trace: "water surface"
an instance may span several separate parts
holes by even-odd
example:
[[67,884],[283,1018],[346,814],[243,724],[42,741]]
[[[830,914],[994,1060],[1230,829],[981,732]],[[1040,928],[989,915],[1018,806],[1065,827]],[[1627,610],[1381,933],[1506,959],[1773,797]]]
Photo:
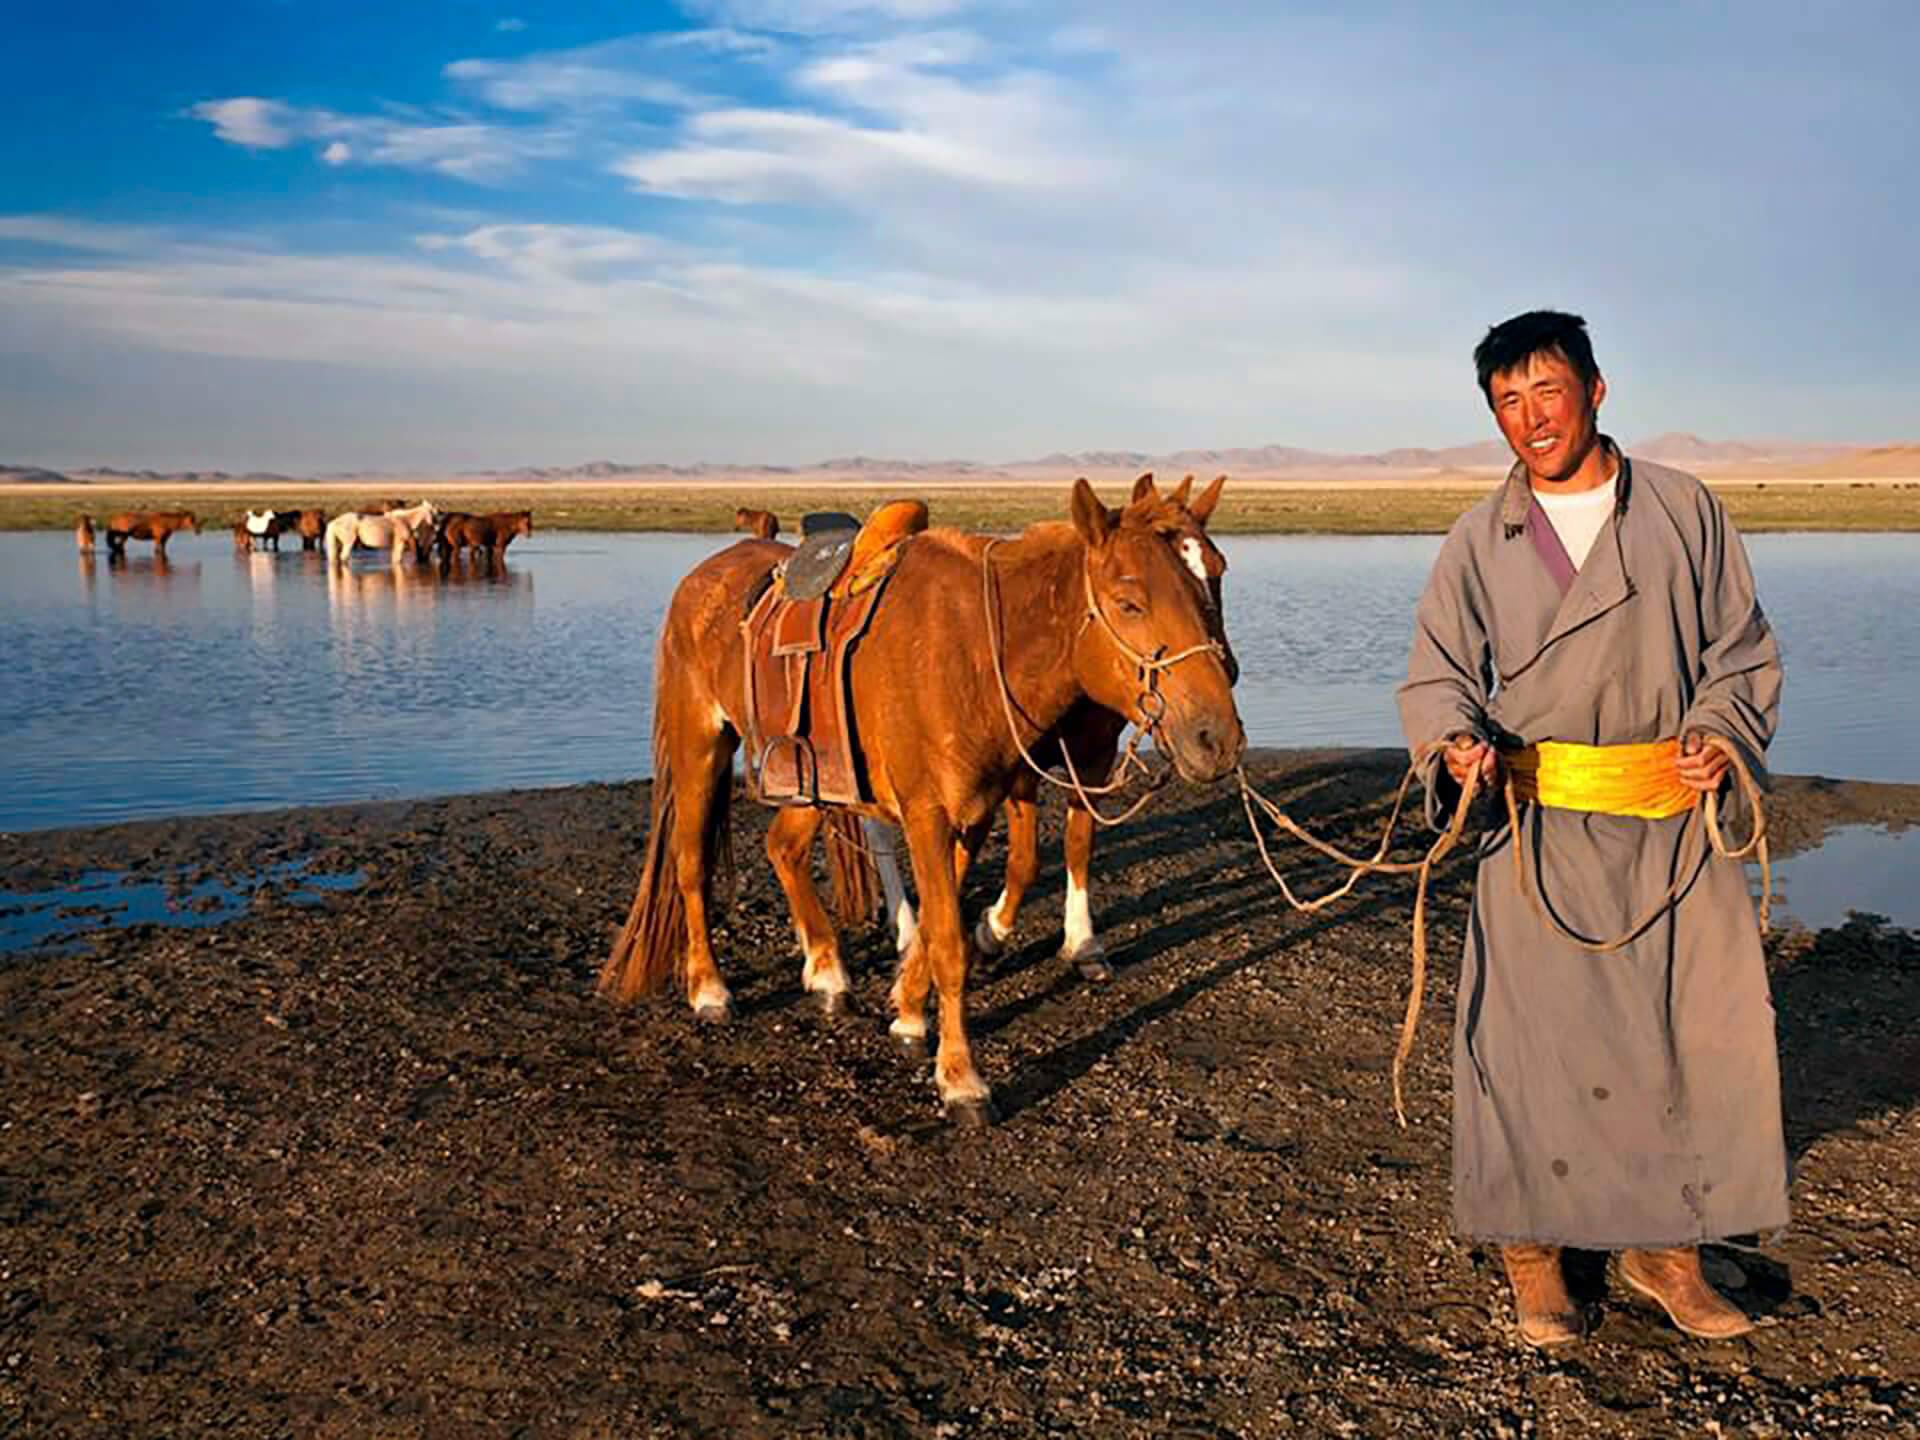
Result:
[[[171,562],[78,558],[64,533],[0,533],[0,620],[9,658],[0,689],[0,830],[637,777],[649,772],[653,640],[673,582],[733,536],[561,534],[519,540],[504,573],[440,576],[362,556],[351,571],[329,574],[318,553],[234,554],[226,536],[177,536]],[[1273,537],[1226,537],[1228,627],[1243,667],[1238,698],[1254,745],[1398,745],[1392,690],[1403,674],[1413,608],[1439,537]],[[1787,658],[1788,683],[1775,769],[1866,779],[1920,782],[1920,753],[1907,728],[1920,698],[1920,535],[1753,536],[1749,552]]]

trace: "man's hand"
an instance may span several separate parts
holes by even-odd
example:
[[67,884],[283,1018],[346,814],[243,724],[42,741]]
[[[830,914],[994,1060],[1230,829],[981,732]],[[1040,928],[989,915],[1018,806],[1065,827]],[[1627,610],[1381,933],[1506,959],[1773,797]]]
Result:
[[1676,762],[1676,773],[1683,784],[1696,792],[1711,793],[1718,789],[1729,768],[1729,759],[1722,750],[1706,747],[1704,736],[1698,731],[1689,731],[1683,740],[1680,754]]
[[1443,755],[1446,768],[1456,783],[1464,788],[1469,776],[1477,773],[1483,786],[1490,785],[1496,774],[1498,763],[1497,752],[1490,744],[1468,733],[1462,732],[1451,737]]

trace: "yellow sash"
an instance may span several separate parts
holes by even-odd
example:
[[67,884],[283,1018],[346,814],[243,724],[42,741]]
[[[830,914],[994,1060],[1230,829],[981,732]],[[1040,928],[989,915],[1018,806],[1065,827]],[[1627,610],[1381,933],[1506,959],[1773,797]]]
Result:
[[1513,777],[1515,798],[1558,808],[1652,819],[1668,818],[1690,810],[1698,796],[1678,779],[1675,766],[1680,752],[1678,739],[1650,743],[1597,746],[1547,741],[1502,752],[1501,757]]

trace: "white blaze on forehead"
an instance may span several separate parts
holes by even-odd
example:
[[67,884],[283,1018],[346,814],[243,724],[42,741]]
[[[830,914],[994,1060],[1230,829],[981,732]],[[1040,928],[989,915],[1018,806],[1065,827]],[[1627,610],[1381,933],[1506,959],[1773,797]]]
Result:
[[1190,571],[1205,585],[1208,579],[1201,542],[1196,537],[1188,536],[1181,539],[1178,546],[1178,552]]

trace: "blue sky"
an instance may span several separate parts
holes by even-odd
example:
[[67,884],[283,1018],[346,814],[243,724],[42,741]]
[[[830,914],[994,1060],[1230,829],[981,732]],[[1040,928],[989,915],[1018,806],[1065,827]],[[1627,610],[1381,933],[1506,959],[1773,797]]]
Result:
[[695,0],[683,5],[234,3],[26,6],[8,18],[8,84],[0,95],[0,461],[303,470],[568,464],[593,458],[801,462],[848,453],[1009,460],[1062,449],[1290,444],[1347,451],[1490,437],[1467,357],[1487,323],[1541,304],[1586,313],[1609,385],[1613,431],[1883,442],[1920,439],[1920,199],[1912,182],[1920,5],[1889,3],[1409,4],[1016,3],[1012,0]]

